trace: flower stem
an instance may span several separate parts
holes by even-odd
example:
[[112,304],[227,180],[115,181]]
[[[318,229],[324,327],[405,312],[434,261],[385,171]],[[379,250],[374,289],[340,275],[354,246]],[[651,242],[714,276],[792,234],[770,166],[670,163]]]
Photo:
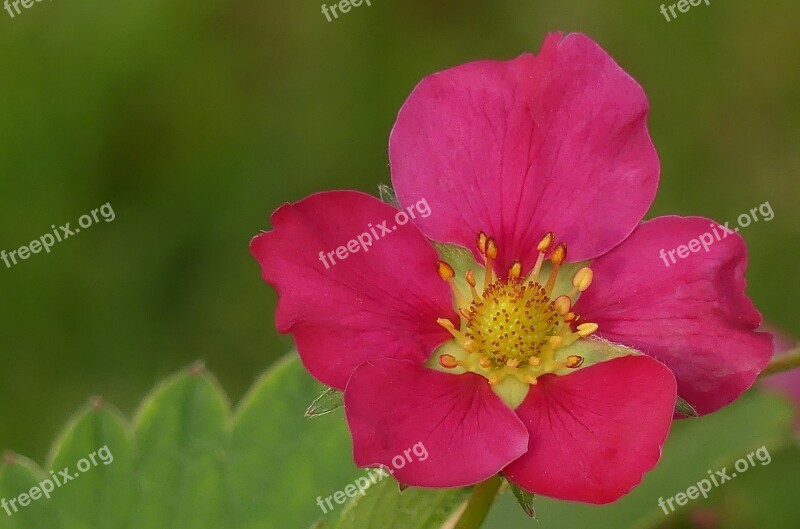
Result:
[[773,358],[764,370],[760,375],[759,378],[764,378],[779,373],[800,367],[800,346],[794,349]]
[[453,529],[479,529],[485,520],[502,484],[502,478],[498,475],[495,476],[477,485],[473,490],[469,498],[466,509]]

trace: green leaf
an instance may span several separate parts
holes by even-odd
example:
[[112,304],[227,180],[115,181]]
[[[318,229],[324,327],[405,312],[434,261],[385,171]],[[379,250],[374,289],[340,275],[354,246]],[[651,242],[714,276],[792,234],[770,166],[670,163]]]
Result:
[[35,463],[21,456],[9,453],[4,456],[5,461],[0,470],[0,499],[6,502],[0,510],[0,529],[64,529],[55,510],[47,498],[43,496],[34,501],[22,499],[24,503],[31,502],[26,505],[20,504],[20,495],[25,494],[29,496],[32,488],[37,487],[51,476],[37,467]]
[[380,199],[385,202],[399,209],[399,203],[397,199],[396,194],[392,187],[388,185],[384,184],[379,184],[378,188]]
[[229,412],[229,407],[225,396],[210,375],[200,366],[196,366],[162,384],[146,399],[138,414],[135,424],[136,439],[140,450],[136,463],[137,499],[132,516],[131,529],[149,529],[155,527],[168,527],[176,529],[215,529],[224,524],[224,503],[221,496],[226,422]]
[[[51,450],[50,474],[21,456],[9,455],[0,464],[0,499],[12,500],[65,470],[73,478],[54,488],[50,499],[40,498],[9,516],[0,508],[0,529],[282,529],[288,527],[309,527],[320,518],[317,496],[326,496],[352,483],[358,471],[353,463],[348,432],[340,409],[313,422],[304,418],[304,405],[325,389],[307,374],[296,355],[289,355],[261,377],[246,396],[237,412],[232,415],[227,398],[211,375],[199,364],[163,382],[145,399],[132,426],[116,411],[96,398],[69,423]],[[338,511],[326,517],[335,522]]]
[[359,495],[348,503],[334,529],[385,529],[389,526],[393,529],[438,529],[450,526],[466,505],[470,489],[430,489],[409,488],[400,494],[396,481],[388,477],[369,488],[369,493],[363,496]]
[[770,459],[756,460],[756,464],[725,486],[723,498],[714,504],[722,516],[722,527],[729,529],[749,529],[755,527],[762,529],[783,529],[800,527],[800,504],[797,500],[794,484],[800,474],[800,447],[794,445],[779,452],[770,450]]
[[328,388],[315,399],[305,412],[305,416],[309,418],[319,417],[320,416],[325,415],[340,408],[344,405],[343,392],[340,391],[334,388]]
[[[122,527],[130,517],[135,495],[132,439],[124,420],[117,411],[103,404],[100,399],[94,399],[91,404],[77,415],[54,446],[49,466],[58,476],[60,471],[67,470],[68,474],[78,476],[57,489],[52,495],[52,507],[58,512],[64,528],[109,527]],[[80,470],[77,465],[80,461],[83,466]]]
[[524,490],[512,482],[508,482],[509,485],[514,497],[527,516],[531,518],[536,518],[534,505],[535,495]]
[[682,398],[681,397],[677,397],[675,412],[686,417],[698,417],[698,414],[694,407]]
[[304,405],[324,388],[310,377],[294,354],[280,362],[262,377],[244,399],[236,416],[230,444],[227,485],[230,497],[231,519],[225,527],[248,529],[280,529],[310,526],[324,514],[317,504],[317,498],[329,495],[351,483],[359,472],[352,460],[349,434],[340,410],[313,421],[304,418]]

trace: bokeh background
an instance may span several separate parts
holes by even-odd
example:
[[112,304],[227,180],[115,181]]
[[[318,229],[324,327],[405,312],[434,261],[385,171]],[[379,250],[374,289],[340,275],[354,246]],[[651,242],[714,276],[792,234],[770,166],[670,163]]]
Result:
[[0,449],[12,449],[40,460],[71,413],[96,394],[130,414],[156,381],[201,358],[235,402],[259,374],[293,345],[273,329],[274,294],[260,279],[258,267],[248,253],[249,238],[268,226],[268,214],[279,205],[322,189],[353,188],[375,193],[377,183],[388,182],[387,138],[398,109],[420,77],[477,58],[509,58],[538,48],[548,30],[581,31],[593,36],[643,85],[651,101],[651,132],[662,159],[662,184],[650,216],[669,213],[705,215],[725,222],[769,200],[775,219],[755,224],[742,232],[750,247],[749,292],[766,318],[793,336],[800,336],[799,282],[800,198],[800,4],[794,0],[759,1],[729,0],[698,6],[668,23],[660,13],[658,0],[376,0],[327,23],[318,0],[140,0],[135,1],[59,0],[35,4],[14,18],[0,10],[0,249],[12,250],[83,214],[110,201],[117,220],[99,224],[9,270],[0,262]]

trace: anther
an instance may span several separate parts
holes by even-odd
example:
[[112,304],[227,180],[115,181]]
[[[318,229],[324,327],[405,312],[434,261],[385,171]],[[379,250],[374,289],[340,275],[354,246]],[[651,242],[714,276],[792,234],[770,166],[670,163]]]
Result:
[[548,296],[551,294],[561,266],[566,260],[567,254],[567,248],[565,243],[560,243],[553,251],[550,257],[550,260],[553,266],[550,276],[545,287],[545,290]]
[[521,274],[522,268],[521,262],[517,260],[512,265],[509,271],[508,277],[512,280],[518,280]]
[[477,246],[481,255],[485,255],[486,253],[487,237],[485,233],[480,231],[477,236]]
[[497,245],[493,238],[489,237],[486,241],[485,246],[485,256],[486,258],[485,265],[484,292],[493,281],[493,260],[497,257],[498,251]]
[[481,298],[476,289],[476,285],[477,283],[474,274],[474,272],[470,269],[465,272],[465,279],[468,284],[470,288],[471,294],[474,301],[479,302]]
[[576,355],[569,355],[566,360],[566,367],[572,369],[576,368],[582,365],[584,361],[583,357]]
[[437,273],[441,279],[447,281],[455,277],[455,272],[452,266],[447,263],[443,261],[438,261],[437,266]]
[[466,341],[466,337],[460,331],[456,329],[454,325],[450,320],[443,318],[437,319],[437,323],[444,328],[449,331],[452,336],[462,342]]
[[569,296],[562,295],[555,299],[553,303],[555,309],[558,314],[563,316],[567,315],[570,311],[571,307],[571,300]]
[[496,243],[493,238],[489,237],[487,241],[486,248],[486,256],[491,259],[496,259],[498,252],[498,248]]
[[587,290],[593,282],[593,272],[591,268],[583,267],[574,275],[572,283],[573,287],[568,295],[573,299],[577,299],[578,294]]
[[531,375],[527,375],[524,380],[529,384],[532,385],[536,385],[538,382],[537,378]]
[[474,273],[471,269],[466,271],[465,278],[466,282],[472,287],[475,287],[477,283],[475,279]]
[[443,261],[438,261],[437,266],[437,272],[440,277],[449,284],[454,295],[457,305],[463,308],[469,306],[469,302],[455,281],[455,271],[451,265]]
[[552,245],[555,239],[554,232],[548,232],[540,241],[537,246],[537,250],[542,253],[545,253]]
[[550,261],[554,266],[558,266],[562,265],[565,261],[567,256],[567,248],[566,243],[561,243],[554,249],[550,257]]
[[575,275],[573,279],[573,285],[579,292],[583,292],[587,290],[590,286],[593,280],[593,272],[591,268],[585,267],[579,270]]
[[538,257],[533,269],[526,280],[527,281],[536,282],[547,251],[552,245],[555,239],[555,236],[553,232],[549,232],[543,237],[537,245]]
[[599,327],[597,323],[584,323],[577,326],[577,334],[582,337],[585,337],[590,335],[597,331]]
[[439,364],[446,369],[450,369],[454,368],[458,366],[458,362],[454,356],[448,354],[444,354],[439,357]]

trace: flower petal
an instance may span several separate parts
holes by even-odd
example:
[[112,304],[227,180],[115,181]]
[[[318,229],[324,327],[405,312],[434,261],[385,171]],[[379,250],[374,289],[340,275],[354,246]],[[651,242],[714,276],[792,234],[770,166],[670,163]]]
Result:
[[[745,293],[746,245],[739,234],[727,234],[706,218],[669,216],[656,218],[639,226],[630,237],[617,248],[593,261],[594,283],[579,299],[574,309],[583,320],[598,323],[598,336],[636,349],[656,358],[672,369],[678,381],[678,393],[702,414],[710,413],[731,402],[752,385],[769,360],[772,349],[771,335],[755,332],[762,318]],[[674,264],[668,252],[685,244],[687,257],[680,259],[676,251]],[[709,244],[707,253],[701,245],[700,236]],[[691,254],[690,246],[698,251]]]
[[[471,373],[453,375],[436,371],[405,361],[382,359],[363,364],[355,371],[345,391],[345,405],[347,418],[353,437],[355,463],[361,467],[383,465],[393,470],[395,478],[408,485],[426,487],[459,487],[474,484],[487,479],[525,452],[529,435],[517,416],[494,394],[485,378]],[[419,443],[427,455],[424,460],[414,456],[399,469],[398,464],[406,452]]]
[[[282,206],[272,216],[273,230],[258,236],[251,242],[251,252],[261,265],[264,279],[276,288],[279,295],[276,320],[279,332],[293,334],[302,360],[312,375],[327,385],[343,389],[356,366],[368,360],[384,357],[409,359],[423,364],[438,345],[450,338],[450,334],[436,323],[437,318],[450,318],[456,322],[450,289],[436,274],[437,253],[417,228],[410,224],[399,226],[395,223],[396,209],[368,195],[353,191],[338,191],[315,194],[297,203]],[[371,246],[359,244],[358,236],[371,237]],[[335,253],[338,248],[346,258],[340,259]],[[387,232],[378,228],[385,220]]]
[[647,356],[626,356],[586,368],[565,376],[542,376],[516,412],[528,429],[530,436],[528,452],[503,470],[507,478],[530,492],[561,499],[598,504],[612,502],[628,492],[641,481],[642,475],[654,467],[660,457],[662,445],[670,429],[676,398],[676,382],[668,368]]
[[391,176],[400,203],[406,205],[425,197],[433,214],[415,221],[429,238],[473,248],[476,235],[480,230],[495,238],[499,246],[498,269],[504,273],[515,259],[521,259],[526,270],[535,263],[537,242],[550,230],[569,245],[569,261],[581,261],[604,253],[628,236],[650,207],[658,186],[659,161],[646,126],[648,103],[642,88],[593,41],[580,33],[563,37],[559,32],[548,36],[539,55],[525,54],[512,61],[482,61],[462,65],[423,79],[401,109],[390,139]]

